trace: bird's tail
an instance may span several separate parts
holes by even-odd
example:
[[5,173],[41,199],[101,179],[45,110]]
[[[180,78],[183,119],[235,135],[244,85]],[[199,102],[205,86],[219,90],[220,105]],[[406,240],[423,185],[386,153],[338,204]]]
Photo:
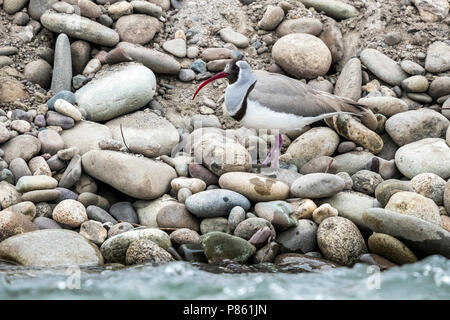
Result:
[[328,104],[330,109],[339,113],[350,113],[360,118],[361,122],[367,127],[372,130],[376,129],[378,125],[378,121],[372,110],[363,105],[356,102],[348,98],[332,95],[324,92],[320,92],[320,95],[328,99],[321,99],[324,103]]

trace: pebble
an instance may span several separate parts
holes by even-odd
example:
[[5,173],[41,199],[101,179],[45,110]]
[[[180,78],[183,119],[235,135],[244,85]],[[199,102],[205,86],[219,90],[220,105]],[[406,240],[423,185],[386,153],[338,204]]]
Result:
[[169,53],[179,58],[183,58],[187,55],[186,43],[184,39],[177,38],[179,39],[175,39],[169,40],[163,43],[162,48]]
[[444,42],[436,41],[429,46],[427,50],[427,55],[425,61],[425,69],[429,72],[435,73],[439,73],[444,72],[450,70],[450,45]]
[[402,69],[398,63],[393,60],[382,53],[374,49],[365,49],[361,52],[360,57],[361,61],[375,76],[391,85],[400,85],[402,81],[408,77],[408,76]]
[[342,20],[354,17],[359,15],[358,10],[353,6],[349,4],[342,2],[334,0],[299,0],[308,8],[313,7],[318,12],[324,11],[326,15],[338,20]]
[[449,3],[444,0],[436,0],[428,1],[412,0],[412,3],[415,5],[419,12],[420,16],[423,21],[430,22],[434,22],[442,20],[446,17],[449,11]]
[[296,197],[313,199],[318,198],[330,197],[343,190],[345,185],[345,181],[339,177],[335,175],[326,173],[311,173],[298,178],[291,186],[291,194]]
[[33,231],[38,230],[38,226],[32,223],[28,217],[22,214],[12,211],[4,210],[0,216],[0,242],[10,237],[20,234]]
[[129,2],[123,1],[119,1],[114,3],[112,3],[110,7],[109,5],[108,12],[109,16],[115,20],[116,20],[123,16],[131,15],[133,12],[133,7]]
[[110,206],[109,201],[105,198],[96,194],[89,192],[84,192],[80,194],[79,195],[77,200],[83,204],[86,207],[93,205],[100,207],[105,210],[109,210]]
[[10,15],[15,13],[22,9],[27,3],[29,1],[25,0],[4,0],[3,3],[3,9],[6,13]]
[[56,222],[52,219],[45,217],[36,217],[33,221],[33,223],[37,225],[41,230],[46,229],[62,229],[62,227]]
[[70,162],[59,181],[59,187],[68,188],[70,188],[74,186],[76,182],[80,179],[82,171],[81,164],[81,156],[77,154],[72,158]]
[[289,34],[296,33],[305,33],[310,34],[314,36],[318,36],[321,33],[323,26],[319,19],[312,18],[300,18],[296,19],[287,19],[280,23],[276,31],[279,36],[282,37]]
[[361,254],[367,253],[367,248],[363,238],[360,232],[354,223],[347,219],[342,217],[331,217],[324,220],[319,226],[317,232],[317,243],[324,257],[328,260],[347,266],[352,266],[358,259]]
[[262,218],[254,217],[247,217],[245,220],[238,224],[234,231],[234,235],[247,240],[251,239],[256,232],[264,227],[268,227],[271,231],[271,235],[273,239],[276,237],[276,232],[274,228],[271,223],[267,220]]
[[331,197],[322,199],[316,200],[317,205],[321,205],[325,203],[329,204],[334,208],[338,210],[339,216],[341,216],[352,221],[354,223],[361,228],[365,228],[362,222],[362,214],[368,209],[373,208],[377,208],[381,207],[380,203],[375,198],[365,194],[353,191],[342,191]]
[[250,209],[250,203],[246,197],[234,191],[221,189],[216,189],[199,192],[186,199],[185,203],[188,210],[197,217],[209,217],[224,216],[228,215],[232,208],[236,206],[240,206],[246,210]]
[[70,199],[68,199],[61,202],[54,208],[53,213],[53,219],[57,222],[75,228],[80,226],[84,222],[88,220],[88,217],[84,206],[80,202]]
[[262,18],[258,23],[258,27],[261,29],[269,31],[274,30],[280,23],[284,18],[285,13],[284,13],[283,9],[278,6],[274,6],[271,5],[267,6],[266,10]]
[[75,121],[79,121],[82,119],[82,115],[80,111],[74,106],[70,103],[63,99],[57,99],[54,105],[55,111],[56,111],[62,114],[71,118]]
[[161,31],[161,24],[157,18],[143,14],[133,14],[120,17],[116,22],[115,27],[120,37],[120,40],[126,42],[143,45],[147,43],[153,39],[156,33]]
[[325,127],[317,127],[309,130],[301,135],[290,144],[286,152],[294,158],[301,158],[305,160],[305,161],[309,161],[319,156],[331,156],[336,150],[339,143],[339,136],[332,129]]
[[23,193],[30,191],[36,190],[47,189],[52,189],[57,187],[58,181],[51,177],[44,175],[37,176],[24,176],[18,179],[16,186],[17,191]]
[[117,223],[110,227],[108,231],[108,238],[110,238],[121,233],[123,233],[134,229],[133,225],[127,222],[120,222],[122,223]]
[[52,176],[51,170],[48,164],[45,159],[41,156],[38,156],[31,159],[28,164],[29,168],[31,171],[32,175],[43,175]]
[[126,264],[129,265],[148,263],[155,264],[160,264],[175,261],[171,254],[162,248],[152,241],[148,239],[140,239],[131,243],[128,248],[126,252]]
[[353,190],[369,195],[373,196],[377,187],[380,183],[384,181],[380,174],[372,171],[366,170],[361,170],[352,175],[353,185]]
[[425,70],[422,66],[418,64],[413,61],[409,60],[403,60],[400,64],[401,68],[407,73],[411,75],[421,75],[425,74]]
[[46,104],[47,104],[49,110],[54,110],[54,105],[57,100],[62,99],[72,104],[75,104],[76,100],[75,99],[75,95],[70,91],[61,91],[57,93],[52,97],[52,98],[48,100]]
[[414,75],[416,76],[409,77],[402,81],[402,88],[408,92],[418,93],[422,93],[427,91],[428,87],[428,82],[427,78],[421,75]]
[[275,61],[282,69],[293,77],[300,78],[312,79],[326,74],[330,68],[332,59],[330,51],[326,45],[318,38],[317,39],[314,35],[294,33],[282,37],[275,43],[272,49],[272,55]]
[[329,126],[333,128],[341,135],[350,140],[351,140],[367,149],[375,154],[380,152],[383,147],[383,141],[379,135],[351,116],[347,114],[343,114],[332,117],[324,120]]
[[238,237],[221,232],[210,232],[200,237],[202,246],[209,263],[216,264],[226,259],[242,264],[246,262],[249,258],[255,254],[256,248],[247,241]]
[[179,80],[183,82],[189,82],[194,80],[196,76],[195,72],[191,69],[182,69],[179,71],[178,78]]
[[407,144],[398,149],[395,156],[395,162],[397,167],[402,174],[409,178],[412,178],[421,173],[434,173],[446,180],[450,175],[450,149],[446,143],[445,140],[437,138],[428,138]]
[[225,48],[208,48],[204,50],[203,49],[201,56],[202,60],[207,62],[217,60],[231,59],[233,58],[233,54],[232,50]]
[[180,178],[176,178],[171,181],[171,187],[177,192],[183,188],[185,188],[189,189],[192,193],[193,194],[203,191],[206,189],[206,184],[203,180],[195,178],[190,178],[178,177]]
[[6,56],[0,56],[0,68],[4,68],[3,67],[12,65],[15,62],[12,59]]
[[224,189],[232,190],[243,195],[251,201],[262,201],[281,200],[286,199],[289,195],[289,187],[284,183],[275,179],[270,178],[251,173],[234,172],[230,172],[222,175],[219,180],[219,185]]
[[107,211],[97,206],[93,205],[89,205],[88,207],[87,205],[86,211],[87,215],[90,220],[94,220],[99,222],[104,223],[110,222],[115,225],[118,223]]
[[228,225],[228,221],[226,218],[222,217],[216,217],[214,218],[206,218],[202,220],[200,224],[200,228],[201,234],[205,234],[211,232],[216,232],[231,233],[231,232]]
[[357,58],[351,58],[344,66],[336,82],[334,90],[334,94],[340,96],[348,98],[358,102],[361,96],[362,74],[361,67],[361,61]]
[[443,203],[444,192],[446,181],[440,177],[435,174],[431,173],[423,173],[418,175],[411,179],[411,186],[415,192],[433,200],[437,205],[442,205]]
[[156,73],[173,75],[178,73],[181,67],[180,63],[176,59],[169,55],[161,52],[125,42],[121,42],[118,46],[118,48],[122,48],[127,54],[130,57],[134,60],[143,64],[154,72]]
[[327,46],[330,50],[332,57],[332,63],[337,63],[343,58],[344,54],[344,46],[342,33],[336,23],[329,23],[323,30],[320,36],[320,38]]
[[408,111],[408,105],[402,100],[394,97],[382,96],[377,97],[373,97],[358,99],[358,103],[369,108],[375,113],[380,113],[386,117],[390,117],[396,114]]
[[96,58],[94,58],[89,61],[85,67],[82,72],[83,75],[88,76],[91,74],[95,74],[96,73],[100,70],[102,66],[100,60]]
[[80,10],[80,14],[85,17],[95,19],[99,18],[102,14],[102,11],[100,7],[93,2],[89,0],[78,0],[77,4]]
[[317,225],[313,221],[305,219],[301,219],[296,226],[280,233],[278,233],[276,240],[280,246],[280,250],[283,251],[306,253],[312,251],[316,248],[317,242]]
[[171,242],[173,245],[180,246],[184,244],[200,244],[200,236],[196,231],[185,228],[181,228],[174,231],[170,234],[170,238]]
[[402,181],[394,179],[390,179],[380,183],[375,190],[375,196],[379,203],[384,207],[387,205],[391,196],[398,192],[405,191],[412,192],[414,191],[409,181]]
[[51,85],[51,90],[56,93],[63,91],[71,91],[72,69],[72,65],[70,43],[67,34],[61,33],[56,40],[54,58],[52,78]]
[[23,134],[27,132],[31,131],[32,128],[30,123],[24,120],[13,120],[11,123],[11,129],[15,130],[16,131],[20,134]]
[[426,138],[436,138],[443,137],[447,128],[449,125],[449,120],[439,113],[433,110],[422,108],[423,109],[413,110],[398,114],[388,119],[385,126],[387,132],[397,145],[401,146]]
[[[145,199],[150,200],[158,197],[165,193],[168,189],[170,181],[176,177],[175,169],[166,164],[145,158],[136,157],[132,155],[113,151],[101,150],[91,150],[82,156],[83,171],[89,175],[112,186],[116,189],[130,196],[140,199]],[[140,174],[137,178],[133,173],[136,167],[140,167]],[[114,176],[109,175],[109,172],[115,172]]]
[[[170,154],[173,148],[175,147],[179,140],[179,134],[173,125],[163,117],[157,115],[149,110],[144,111],[139,111],[119,117],[110,121],[105,124],[110,130],[113,140],[122,141],[125,139],[126,143],[133,150],[146,149],[142,147],[150,146],[156,144],[160,146],[158,150],[152,154],[148,154],[150,150],[138,150],[145,155],[153,157]],[[121,133],[120,126],[122,126],[122,131]]]
[[433,80],[430,85],[428,92],[430,96],[436,99],[437,99],[444,96],[450,95],[450,77],[448,76],[444,76],[442,77],[438,77]]
[[60,127],[63,129],[69,129],[73,127],[74,125],[74,121],[72,118],[68,117],[56,112],[52,111],[48,111],[47,114],[46,118],[46,122],[47,126],[51,126]]
[[184,205],[175,203],[163,207],[158,212],[156,220],[159,228],[185,228],[190,229],[196,231],[200,231],[199,223],[195,217],[189,213]]
[[152,228],[144,228],[140,229],[132,230],[115,235],[109,238],[104,242],[100,248],[102,254],[106,261],[111,262],[116,262],[124,264],[126,260],[126,252],[132,242],[145,239],[153,241],[156,244],[163,249],[168,249],[171,245],[169,236],[165,232],[158,229]]
[[202,163],[204,165],[215,174],[219,176],[227,172],[246,172],[251,170],[251,156],[249,152],[244,146],[237,142],[234,138],[227,136],[225,131],[217,128],[202,128],[193,131],[191,134],[191,139],[194,143],[189,146],[189,152],[193,152],[194,156],[198,163]]
[[3,210],[4,209],[5,209],[20,202],[21,200],[21,196],[20,194],[13,185],[5,181],[0,181],[0,204]]
[[[409,215],[399,213],[383,209],[378,208],[376,209],[368,209],[363,215],[363,221],[368,228],[375,232],[380,233],[387,234],[403,242],[416,253],[422,255],[427,255],[440,254],[446,257],[450,257],[450,233],[443,229],[440,225]],[[428,245],[431,241],[434,245]]]
[[400,265],[405,264],[417,262],[418,260],[414,253],[410,250],[407,246],[397,239],[389,235],[380,233],[373,233],[368,240],[368,246],[371,252],[382,256]]
[[[91,42],[100,45],[112,47],[116,45],[119,41],[119,34],[115,31],[96,22],[87,18],[76,15],[67,15],[59,13],[47,12],[41,16],[40,20],[43,26],[49,30],[58,33],[64,33],[71,37]],[[73,27],[77,25],[77,29]]]
[[269,202],[258,202],[255,206],[255,214],[259,217],[265,219],[271,223],[277,230],[283,231],[289,228],[294,227],[298,224],[295,218],[294,218],[292,205],[286,202],[282,201],[271,201]]
[[89,220],[90,221],[86,221],[81,224],[79,233],[83,236],[88,240],[98,245],[100,245],[106,240],[107,236],[107,231],[102,225],[100,222]]
[[45,89],[50,89],[51,79],[52,67],[44,60],[40,59],[31,62],[26,65],[24,71],[24,77],[29,81],[37,84],[41,87]]
[[87,119],[94,121],[102,121],[109,120],[123,114],[131,112],[140,108],[147,104],[154,95],[156,88],[156,80],[152,71],[144,66],[133,63],[126,63],[126,64],[104,67],[101,72],[97,74],[95,78],[76,92],[75,95],[79,107],[85,109],[87,113]]
[[0,56],[6,56],[13,55],[17,54],[18,50],[16,47],[10,46],[1,46],[0,49]]
[[411,215],[436,224],[440,225],[441,223],[438,206],[432,200],[421,195],[413,192],[402,191],[394,194],[390,197],[389,201],[386,205],[385,209],[388,210],[404,214]]
[[107,126],[97,123],[89,121],[80,121],[72,128],[68,130],[64,130],[61,135],[64,142],[64,148],[77,147],[80,151],[81,155],[91,150],[99,150],[99,142],[104,139],[112,139],[111,132]]
[[144,1],[132,1],[130,2],[133,7],[133,11],[137,13],[140,13],[149,15],[153,16],[157,18],[161,17],[163,11],[161,7],[153,3]]
[[78,233],[70,230],[52,229],[47,229],[21,234],[20,236],[12,237],[2,242],[0,246],[0,255],[18,263],[23,266],[46,267],[66,265],[79,266],[96,266],[103,265],[103,258],[98,248],[91,243]]
[[193,59],[197,58],[199,54],[199,50],[198,48],[194,46],[191,46],[187,48],[187,57],[191,59]]
[[314,221],[319,226],[321,222],[328,218],[338,216],[338,210],[334,208],[330,205],[328,203],[324,203],[326,204],[323,204],[313,211],[312,217]]
[[253,262],[257,264],[260,263],[269,262],[273,262],[278,253],[279,247],[279,246],[276,242],[272,241],[264,246],[256,252],[253,258]]
[[239,48],[245,48],[249,46],[249,39],[245,36],[244,35],[233,30],[228,28],[224,28],[219,31],[219,34],[221,38],[224,42],[228,42],[233,44],[237,46]]
[[40,150],[42,153],[48,153],[52,155],[56,154],[59,150],[63,149],[64,145],[64,142],[61,136],[55,131],[50,129],[45,129],[47,130],[43,130],[39,131],[38,138],[40,142],[41,147]]

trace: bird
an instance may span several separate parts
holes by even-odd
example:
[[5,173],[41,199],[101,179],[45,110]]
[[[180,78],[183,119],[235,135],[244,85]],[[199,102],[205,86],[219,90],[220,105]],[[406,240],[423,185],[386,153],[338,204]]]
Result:
[[250,66],[244,59],[232,59],[223,70],[200,84],[194,94],[193,100],[204,86],[217,79],[226,78],[229,83],[225,92],[225,108],[228,115],[241,123],[244,127],[255,129],[278,130],[278,134],[272,147],[262,165],[266,165],[270,162],[272,168],[279,168],[278,158],[280,154],[282,143],[281,133],[284,133],[302,128],[313,123],[342,113],[355,115],[360,117],[362,123],[372,130],[376,129],[378,121],[371,110],[350,99],[314,89],[301,81],[278,73],[273,73],[262,70],[252,70]]

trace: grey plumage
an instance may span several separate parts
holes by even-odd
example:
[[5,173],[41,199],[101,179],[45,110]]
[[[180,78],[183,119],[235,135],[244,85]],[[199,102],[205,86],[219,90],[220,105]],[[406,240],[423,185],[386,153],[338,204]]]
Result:
[[[247,96],[249,100],[256,101],[271,110],[304,117],[311,117],[311,123],[329,116],[331,116],[337,112],[343,112],[356,114],[360,116],[363,123],[368,127],[372,129],[376,129],[377,123],[376,118],[372,112],[350,99],[333,95],[322,91],[315,90],[298,80],[279,74],[256,70],[252,71],[246,61],[239,61],[236,63],[239,67],[239,79],[233,84],[228,86],[225,96],[225,102],[227,109],[231,116],[236,114],[240,108],[245,107],[244,98]],[[248,90],[254,84],[250,92]]]

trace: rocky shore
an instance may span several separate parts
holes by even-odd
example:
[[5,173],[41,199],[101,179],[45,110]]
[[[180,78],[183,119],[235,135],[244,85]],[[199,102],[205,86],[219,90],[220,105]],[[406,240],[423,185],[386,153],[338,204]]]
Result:
[[[182,260],[191,262],[288,265],[311,271],[365,263],[383,268],[415,262],[432,254],[450,258],[450,18],[448,0],[364,1],[312,0],[286,1],[264,0],[136,0],[132,1],[98,0],[0,0],[0,261],[27,266],[53,266],[70,265],[91,266],[160,263]],[[195,101],[190,100],[198,84],[223,68],[236,54],[242,54],[253,68],[287,75],[322,91],[349,98],[374,111],[379,125],[372,131],[357,118],[346,113],[282,135],[283,149],[278,170],[260,165],[276,136],[244,128],[223,112],[223,92],[227,84],[223,79],[204,89]]]

